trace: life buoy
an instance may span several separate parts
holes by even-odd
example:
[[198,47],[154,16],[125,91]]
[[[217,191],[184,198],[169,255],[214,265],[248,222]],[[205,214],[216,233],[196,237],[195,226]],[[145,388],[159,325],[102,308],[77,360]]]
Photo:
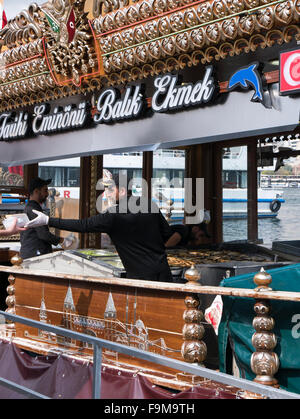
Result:
[[270,208],[271,212],[275,213],[279,211],[281,207],[281,202],[278,200],[277,199],[273,200],[270,204]]

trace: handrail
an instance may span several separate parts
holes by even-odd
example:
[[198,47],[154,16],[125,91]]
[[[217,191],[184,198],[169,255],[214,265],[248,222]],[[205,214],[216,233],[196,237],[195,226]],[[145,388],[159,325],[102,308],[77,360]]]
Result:
[[131,279],[124,278],[108,277],[103,278],[84,275],[77,275],[60,273],[16,267],[8,267],[0,265],[0,272],[4,272],[22,275],[29,275],[35,277],[60,278],[77,281],[83,281],[107,285],[126,286],[130,287],[174,292],[203,294],[228,296],[246,298],[258,298],[270,300],[287,301],[291,301],[300,302],[300,292],[279,291],[271,290],[272,291],[264,290],[258,291],[254,289],[239,288],[215,286],[203,286],[197,283],[193,284],[180,284]]
[[[239,378],[202,367],[198,365],[188,363],[150,352],[145,351],[132,347],[77,332],[26,318],[0,311],[0,315],[2,315],[9,321],[20,323],[55,334],[89,343],[94,346],[93,365],[93,398],[99,399],[101,392],[101,375],[102,353],[102,348],[104,348],[124,354],[135,357],[188,373],[196,375],[228,385],[232,386],[270,398],[275,399],[300,399],[300,395],[283,390]],[[0,384],[8,387],[34,398],[47,398],[46,396],[26,388],[10,381],[0,378]]]

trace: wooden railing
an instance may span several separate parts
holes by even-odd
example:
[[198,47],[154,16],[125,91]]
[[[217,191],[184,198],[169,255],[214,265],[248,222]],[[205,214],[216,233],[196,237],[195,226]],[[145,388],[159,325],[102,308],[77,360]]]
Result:
[[[80,275],[75,275],[25,269],[20,266],[22,260],[16,255],[12,260],[14,266],[10,267],[1,266],[0,271],[9,273],[9,285],[7,289],[8,295],[6,302],[8,306],[7,313],[16,314],[16,282],[30,281],[34,284],[38,282],[44,286],[46,280],[58,283],[59,278],[67,284],[73,281],[75,290],[76,281],[80,281],[79,286],[82,290],[82,280],[87,290],[91,290],[98,286],[98,291],[114,289],[113,295],[124,295],[127,291],[127,298],[131,298],[138,293],[144,304],[153,301],[153,295],[157,295],[157,306],[153,307],[153,312],[165,307],[166,303],[158,302],[164,298],[166,302],[169,295],[174,302],[170,309],[173,315],[174,321],[180,321],[180,308],[183,304],[178,294],[183,294],[185,307],[183,318],[181,353],[184,360],[189,363],[203,364],[207,355],[207,347],[203,340],[205,333],[205,329],[203,324],[204,316],[200,306],[199,294],[230,296],[242,298],[255,298],[254,310],[255,316],[252,323],[255,331],[251,340],[255,350],[251,358],[251,368],[255,375],[255,382],[269,386],[278,387],[278,383],[274,376],[279,368],[279,359],[274,350],[277,343],[276,337],[273,332],[274,320],[270,314],[272,300],[283,301],[300,301],[300,292],[272,291],[272,277],[262,269],[259,273],[255,274],[253,279],[256,287],[252,289],[233,288],[209,286],[202,286],[198,283],[199,277],[196,270],[190,270],[186,271],[187,284],[162,283],[122,278],[102,278],[89,276],[84,278]],[[147,326],[159,328],[161,333],[164,329],[163,316],[170,314],[166,311],[156,320],[147,319]],[[13,333],[15,325],[11,323],[6,326]],[[24,315],[24,310],[19,310],[20,315]],[[103,309],[97,308],[99,314]],[[125,307],[122,314],[125,318]],[[170,333],[176,334],[173,329]],[[51,324],[59,324],[52,321]],[[22,289],[20,284],[19,293]]]

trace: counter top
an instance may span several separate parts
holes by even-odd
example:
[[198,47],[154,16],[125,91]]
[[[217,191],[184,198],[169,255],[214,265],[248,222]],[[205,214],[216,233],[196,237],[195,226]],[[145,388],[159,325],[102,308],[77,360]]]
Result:
[[182,293],[188,293],[218,295],[240,297],[245,297],[257,299],[263,299],[289,301],[300,301],[300,292],[274,291],[257,291],[254,289],[233,288],[216,286],[202,286],[199,284],[181,284],[160,282],[121,278],[110,277],[106,278],[102,278],[90,276],[77,275],[51,272],[26,269],[18,267],[8,267],[0,265],[0,272],[5,272],[17,275],[24,275],[26,276],[62,279],[95,283],[106,285],[111,285],[138,288],[142,288],[152,290],[170,291]]

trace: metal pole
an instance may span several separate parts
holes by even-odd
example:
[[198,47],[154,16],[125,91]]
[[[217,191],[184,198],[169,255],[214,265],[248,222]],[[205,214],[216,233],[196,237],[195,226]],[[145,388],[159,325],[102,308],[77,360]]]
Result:
[[93,364],[93,399],[100,399],[101,397],[101,376],[102,356],[102,349],[99,345],[95,344],[94,343]]

